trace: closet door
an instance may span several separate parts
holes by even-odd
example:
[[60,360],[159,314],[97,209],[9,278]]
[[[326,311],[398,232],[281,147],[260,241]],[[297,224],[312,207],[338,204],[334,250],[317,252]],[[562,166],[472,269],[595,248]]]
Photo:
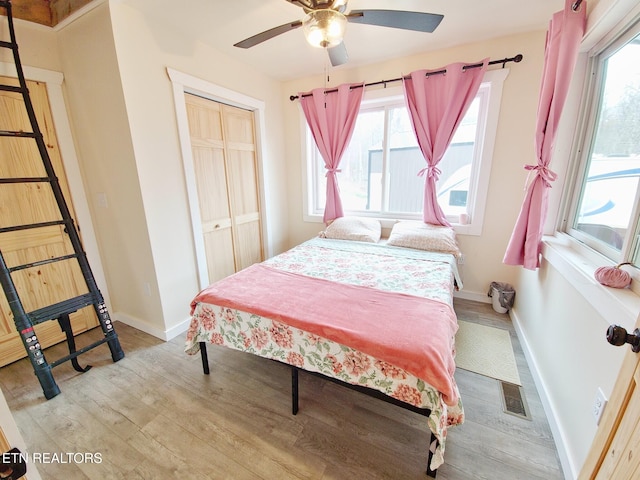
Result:
[[263,259],[255,141],[253,113],[190,94],[185,94],[186,105],[199,211],[209,279],[211,283]]
[[226,155],[228,169],[227,171],[232,213],[232,223],[234,234],[234,246],[236,261],[236,270],[240,270],[263,260],[261,233],[261,225],[257,171],[256,148],[253,112],[225,105],[222,107]]
[[221,105],[213,101],[189,94],[185,94],[193,160],[202,232],[207,261],[207,267],[210,283],[223,278],[235,272],[230,204],[227,189],[225,153],[222,124]]

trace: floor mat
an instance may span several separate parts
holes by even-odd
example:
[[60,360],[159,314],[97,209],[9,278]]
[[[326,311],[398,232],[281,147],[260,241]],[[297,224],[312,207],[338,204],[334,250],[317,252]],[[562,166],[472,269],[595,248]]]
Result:
[[456,335],[456,363],[457,367],[500,380],[517,385],[521,385],[509,332],[503,329],[486,326],[464,321],[459,321],[459,329]]

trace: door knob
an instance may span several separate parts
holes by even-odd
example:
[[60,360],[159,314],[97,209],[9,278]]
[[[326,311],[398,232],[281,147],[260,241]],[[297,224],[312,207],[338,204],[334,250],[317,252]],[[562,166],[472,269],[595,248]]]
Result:
[[631,346],[632,351],[636,353],[640,352],[640,329],[636,328],[631,335],[629,334],[626,329],[618,325],[610,325],[608,328],[606,338],[609,343],[615,346],[621,346],[628,342]]

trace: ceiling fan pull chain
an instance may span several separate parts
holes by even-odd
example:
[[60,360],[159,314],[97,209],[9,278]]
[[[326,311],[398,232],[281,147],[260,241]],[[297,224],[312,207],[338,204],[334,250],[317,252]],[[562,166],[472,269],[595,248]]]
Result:
[[328,56],[325,56],[324,71],[325,69],[325,88],[328,88],[328,85],[330,82],[329,70],[328,65],[329,61]]
[[330,79],[328,71],[328,56],[325,56],[324,71],[324,85],[325,93],[324,91],[325,99],[324,106],[325,110],[327,108],[326,99],[327,94],[326,90],[327,90]]

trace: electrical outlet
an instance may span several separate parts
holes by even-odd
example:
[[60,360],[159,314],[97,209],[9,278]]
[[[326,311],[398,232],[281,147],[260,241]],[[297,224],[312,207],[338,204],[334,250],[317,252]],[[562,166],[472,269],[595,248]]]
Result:
[[595,399],[594,400],[592,413],[596,421],[596,425],[598,425],[602,416],[604,410],[608,401],[605,396],[601,389],[602,388],[598,388]]
[[457,260],[457,263],[461,265],[463,265],[465,262],[465,256],[464,254],[460,254]]

